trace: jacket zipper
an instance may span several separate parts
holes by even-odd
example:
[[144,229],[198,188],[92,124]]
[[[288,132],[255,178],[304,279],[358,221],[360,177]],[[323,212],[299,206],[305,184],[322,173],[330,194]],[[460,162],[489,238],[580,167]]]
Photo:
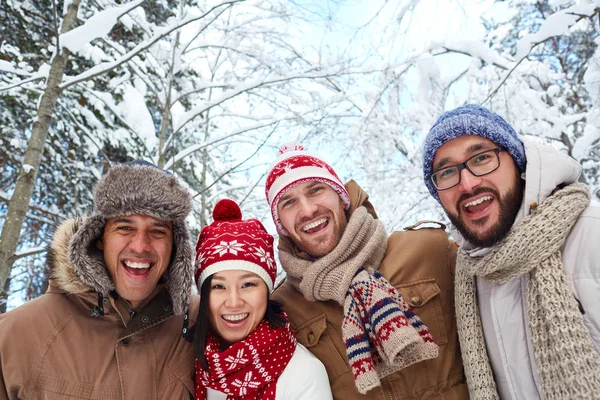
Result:
[[391,388],[391,386],[387,380],[388,379],[384,379],[381,381],[382,385],[381,386],[384,394],[387,400],[394,400],[393,395]]

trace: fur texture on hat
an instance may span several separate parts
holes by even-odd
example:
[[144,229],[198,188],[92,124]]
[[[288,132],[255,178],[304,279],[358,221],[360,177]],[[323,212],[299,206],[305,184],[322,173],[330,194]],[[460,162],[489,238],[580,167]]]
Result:
[[279,148],[277,160],[269,171],[266,179],[265,194],[270,207],[272,216],[278,232],[284,235],[288,235],[280,220],[277,207],[280,199],[288,190],[297,185],[302,183],[316,181],[324,183],[330,186],[340,197],[346,210],[350,207],[350,197],[342,181],[330,165],[321,159],[307,152],[303,146],[295,142],[291,142],[283,145]]
[[80,227],[70,240],[68,251],[68,257],[81,281],[103,295],[107,295],[116,288],[106,269],[102,252],[96,248],[96,242],[101,238],[107,219],[119,216],[140,215],[148,216],[164,221],[173,221],[173,248],[171,261],[165,273],[166,287],[171,297],[175,314],[181,314],[185,312],[193,281],[193,253],[189,233],[185,219],[192,209],[190,193],[179,182],[176,177],[152,164],[136,162],[114,166],[101,179],[94,189],[94,210],[91,216],[84,218]]
[[438,149],[447,142],[461,136],[470,135],[477,135],[488,139],[507,150],[514,160],[520,172],[524,172],[526,167],[526,159],[524,145],[513,128],[500,116],[479,105],[469,104],[442,114],[432,127],[424,140],[423,155],[423,169],[425,184],[432,195],[438,202],[440,201],[437,191],[433,185],[430,176],[433,171],[433,161]]
[[242,213],[237,203],[229,199],[223,199],[216,204],[213,213],[214,222],[203,228],[196,244],[196,271],[195,278],[199,292],[203,283],[208,277],[220,271],[233,270],[249,271],[256,274],[264,280],[270,292],[273,288],[276,276],[276,265],[273,247],[274,238],[268,233],[260,221],[253,219],[242,220]]

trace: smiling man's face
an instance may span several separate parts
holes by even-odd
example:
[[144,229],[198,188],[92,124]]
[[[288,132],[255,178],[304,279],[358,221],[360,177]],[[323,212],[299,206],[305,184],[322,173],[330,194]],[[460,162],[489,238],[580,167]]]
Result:
[[166,270],[170,262],[173,245],[173,226],[171,221],[161,221],[151,217],[142,215],[134,215],[130,216],[110,218],[106,222],[102,237],[97,243],[97,247],[103,251],[105,265],[118,294],[124,299],[130,302],[133,308],[138,305],[150,295],[157,285],[158,281]]
[[[467,241],[478,247],[490,247],[504,238],[510,230],[521,205],[523,194],[523,186],[518,169],[513,159],[507,151],[498,152],[499,164],[497,169],[490,173],[479,177],[475,176],[467,169],[463,169],[460,173],[460,184],[445,190],[437,190],[440,201],[450,220]],[[474,155],[499,146],[490,140],[476,135],[465,135],[447,142],[438,149],[434,158],[432,167],[434,171],[464,162]]]
[[281,198],[277,206],[280,220],[293,242],[302,250],[314,257],[321,257],[332,251],[339,242],[347,225],[347,221],[344,209],[344,205],[339,195],[327,184],[316,181],[312,181],[299,184],[289,189]]

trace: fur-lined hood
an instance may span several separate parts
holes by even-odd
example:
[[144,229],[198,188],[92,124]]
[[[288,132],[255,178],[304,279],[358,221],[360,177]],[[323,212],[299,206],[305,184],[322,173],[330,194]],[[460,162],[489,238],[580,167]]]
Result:
[[[84,258],[93,261],[76,264],[71,261],[73,257],[69,254],[73,249],[73,242],[81,233],[81,229],[85,227],[86,217],[64,221],[56,230],[50,245],[48,253],[48,263],[51,269],[51,277],[50,286],[55,290],[80,296],[86,293],[97,292],[107,297],[115,288],[104,265],[102,252],[94,246],[90,246],[87,250],[88,254]],[[181,260],[175,257],[165,272],[165,285],[171,297],[175,314],[183,314],[187,308],[193,280],[191,273],[191,244],[185,253],[189,253],[188,259]]]
[[[48,264],[51,269],[51,275],[50,286],[69,294],[79,295],[93,291],[95,289],[82,282],[76,271],[75,266],[69,262],[67,254],[70,239],[80,226],[80,220],[76,219],[71,219],[62,223],[55,232],[48,250]],[[105,269],[104,275],[109,276]]]
[[66,291],[79,290],[81,284],[107,297],[115,288],[106,270],[102,252],[95,245],[102,234],[107,220],[114,217],[136,215],[146,215],[162,221],[173,221],[173,244],[172,259],[163,277],[172,301],[175,315],[185,313],[193,282],[194,265],[193,260],[193,250],[187,225],[185,220],[192,208],[190,192],[179,182],[177,177],[149,163],[138,161],[114,166],[100,179],[94,190],[94,210],[91,215],[63,225],[57,232],[55,239],[61,255],[59,265],[68,265],[64,269],[69,273],[54,273],[62,277],[57,283],[69,283]]

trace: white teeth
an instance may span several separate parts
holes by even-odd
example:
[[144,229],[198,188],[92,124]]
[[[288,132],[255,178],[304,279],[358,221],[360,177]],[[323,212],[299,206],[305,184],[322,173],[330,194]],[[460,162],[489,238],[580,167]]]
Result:
[[485,201],[492,200],[492,196],[485,196],[478,199],[465,204],[464,207],[467,208],[471,206],[477,205],[482,203]]
[[225,320],[234,322],[243,320],[243,319],[247,318],[249,314],[247,313],[243,313],[245,314],[236,314],[224,315],[222,316]]
[[303,227],[302,226],[302,230],[306,232],[307,231],[316,227],[326,222],[327,220],[327,218],[322,218],[312,223],[308,224]]
[[150,263],[142,263],[130,261],[125,261],[124,263],[127,267],[139,269],[145,269],[150,267]]

